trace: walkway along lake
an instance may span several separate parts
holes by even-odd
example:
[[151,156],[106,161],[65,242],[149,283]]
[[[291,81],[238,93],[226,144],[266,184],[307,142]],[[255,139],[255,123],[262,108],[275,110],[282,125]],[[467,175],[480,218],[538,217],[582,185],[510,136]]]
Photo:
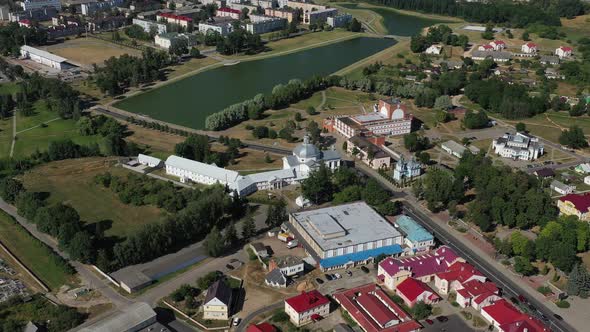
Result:
[[129,98],[115,104],[115,106],[127,111],[147,115],[156,119],[196,129],[204,129],[206,117],[230,105],[252,97],[259,93],[269,94],[273,87],[280,83],[286,83],[293,78],[306,79],[315,75],[328,75],[395,44],[395,40],[365,37],[361,37],[285,55],[244,62],[235,65],[218,67]]

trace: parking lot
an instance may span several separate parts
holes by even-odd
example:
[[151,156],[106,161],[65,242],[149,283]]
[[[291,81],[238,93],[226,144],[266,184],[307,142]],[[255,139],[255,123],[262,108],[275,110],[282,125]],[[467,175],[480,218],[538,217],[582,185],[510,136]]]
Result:
[[450,331],[448,332],[459,331],[464,332],[477,331],[477,330],[468,325],[457,313],[453,315],[447,316],[448,320],[445,322],[440,322],[436,319],[432,319],[432,325],[424,321],[419,322],[424,326],[423,332],[431,332]]
[[[325,273],[332,274],[337,273],[341,275],[341,279],[332,280],[330,281],[326,279],[325,275],[320,271],[316,274],[318,278],[322,279],[323,284],[319,284],[316,280],[313,281],[317,284],[317,289],[323,294],[332,294],[341,289],[348,289],[363,285],[370,283],[374,283],[377,281],[376,277],[377,273],[373,266],[370,264],[365,266],[369,269],[369,273],[364,272],[358,267],[353,268],[346,270],[336,270]],[[352,275],[348,277],[346,271],[350,271]]]

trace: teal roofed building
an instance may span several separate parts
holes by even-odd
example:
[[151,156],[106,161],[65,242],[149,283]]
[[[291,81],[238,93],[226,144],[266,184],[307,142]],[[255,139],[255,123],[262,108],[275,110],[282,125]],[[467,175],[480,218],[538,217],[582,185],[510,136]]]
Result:
[[401,215],[394,221],[394,225],[404,236],[404,244],[415,252],[420,251],[426,251],[431,249],[434,245],[434,236],[416,221],[410,217],[405,215]]

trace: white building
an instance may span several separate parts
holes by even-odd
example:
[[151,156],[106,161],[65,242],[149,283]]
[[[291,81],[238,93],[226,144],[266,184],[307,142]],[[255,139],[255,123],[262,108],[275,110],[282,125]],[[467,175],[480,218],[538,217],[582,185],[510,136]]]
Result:
[[286,27],[287,23],[287,19],[270,16],[260,15],[249,15],[250,23],[246,23],[246,30],[251,33],[256,34],[262,34],[278,30],[282,30]]
[[203,34],[217,33],[223,36],[227,35],[233,31],[233,27],[232,23],[236,20],[226,17],[216,17],[215,19],[211,19],[207,21],[199,23],[198,28],[199,32]]
[[27,0],[19,2],[23,10],[40,9],[44,7],[53,7],[60,11],[62,7],[60,0]]
[[570,47],[561,46],[555,50],[555,55],[559,57],[561,59],[566,58],[571,56],[572,54],[573,49]]
[[507,133],[501,137],[493,140],[492,145],[495,153],[505,158],[509,158],[531,161],[540,157],[544,151],[544,146],[540,144],[538,138],[528,134],[519,132],[514,135]]
[[93,15],[98,12],[103,11],[107,11],[112,8],[117,7],[122,5],[124,1],[122,0],[111,0],[109,1],[96,2],[82,3],[81,6],[81,13],[86,16]]
[[553,180],[550,185],[550,189],[562,195],[565,195],[570,194],[574,192],[576,188],[575,186],[568,185],[557,180]]
[[145,166],[152,167],[158,167],[162,165],[164,163],[161,159],[146,155],[142,154],[139,154],[137,159],[140,164]]
[[310,143],[309,136],[305,135],[302,143],[297,146],[293,151],[293,155],[291,156],[283,157],[283,169],[291,169],[295,171],[298,179],[302,179],[307,178],[310,172],[318,167],[323,163],[331,170],[334,170],[341,166],[342,161],[339,153],[334,150],[327,150],[323,151],[318,149],[314,144]]
[[292,323],[296,326],[301,326],[311,322],[325,317],[329,314],[330,304],[330,300],[321,294],[316,289],[309,292],[304,291],[300,294],[284,300],[284,310],[289,316]]
[[186,41],[186,44],[189,48],[197,44],[197,41],[194,35],[187,34],[174,32],[169,33],[161,34],[155,36],[154,41],[157,46],[167,49],[182,41]]
[[523,44],[521,48],[522,53],[529,54],[536,54],[538,51],[538,47],[535,43],[529,42],[530,43]]
[[326,23],[328,18],[328,17],[332,17],[337,15],[338,11],[338,9],[334,8],[324,8],[326,9],[322,9],[314,11],[305,12],[304,15],[304,21],[302,21],[306,24],[319,24]]
[[68,67],[67,63],[67,59],[53,54],[46,51],[34,48],[27,45],[22,45],[20,51],[21,57],[25,59],[30,59],[36,62],[46,66],[60,70],[66,69]]
[[443,49],[442,46],[438,45],[431,45],[423,52],[426,54],[439,55],[441,54]]
[[411,132],[411,128],[413,116],[407,113],[404,105],[398,100],[395,99],[390,101],[380,100],[378,104],[375,104],[371,113],[352,116],[347,116],[339,117],[334,120],[334,129],[339,133],[347,138],[364,134],[369,137],[371,134],[378,135],[403,135]]
[[347,25],[348,23],[352,21],[352,15],[350,14],[344,13],[346,14],[341,14],[334,16],[329,17],[326,19],[326,23],[330,26],[334,28],[343,27]]
[[322,270],[342,268],[370,262],[380,254],[389,255],[396,255],[402,252],[403,237],[401,233],[373,209],[363,202],[356,202],[347,204],[299,212],[290,214],[288,226],[290,230],[313,258],[318,261]]
[[401,156],[399,161],[396,163],[393,174],[393,179],[399,182],[403,181],[405,179],[410,180],[421,175],[422,165],[414,159],[407,161]]
[[167,32],[167,28],[166,24],[148,20],[144,20],[136,18],[132,19],[132,24],[141,26],[145,32],[150,33],[154,30],[155,30],[157,34],[162,34]]
[[489,45],[492,46],[495,51],[500,51],[506,48],[506,45],[504,41],[500,40],[497,40],[490,42]]
[[304,264],[303,260],[299,257],[291,256],[284,256],[280,257],[273,257],[269,262],[268,268],[270,272],[275,269],[279,269],[283,275],[291,277],[300,273],[304,272]]
[[471,146],[466,147],[452,140],[450,140],[443,143],[442,142],[441,148],[446,152],[458,158],[462,158],[463,154],[468,150],[473,154],[478,154],[480,150],[477,147]]

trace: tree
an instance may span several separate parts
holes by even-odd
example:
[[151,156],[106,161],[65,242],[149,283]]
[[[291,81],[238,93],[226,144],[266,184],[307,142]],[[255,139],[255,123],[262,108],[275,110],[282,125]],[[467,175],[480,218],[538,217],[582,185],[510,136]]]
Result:
[[213,257],[219,257],[223,253],[224,247],[224,242],[221,234],[218,228],[215,225],[211,230],[206,239],[206,246],[208,254]]
[[231,222],[225,230],[224,237],[224,244],[229,247],[236,245],[238,243],[239,239],[235,226],[234,222]]
[[515,126],[516,131],[519,132],[525,132],[526,130],[526,124],[522,123],[523,122],[518,122]]
[[410,152],[414,152],[421,151],[427,149],[430,144],[430,140],[426,137],[420,136],[415,132],[413,132],[408,134],[404,135],[404,144],[405,148],[409,150]]
[[438,169],[434,169],[427,173],[424,179],[424,197],[427,202],[430,209],[435,211],[442,207],[445,207],[448,202],[457,197],[453,197],[453,182],[454,180],[452,175],[446,171]]
[[365,185],[362,192],[362,199],[368,204],[373,206],[377,206],[382,204],[388,200],[390,196],[388,192],[374,179],[370,178]]
[[256,233],[256,226],[253,218],[252,217],[248,217],[244,222],[242,228],[242,235],[243,239],[248,239],[255,235]]
[[310,107],[307,107],[306,111],[308,115],[313,115],[317,114],[316,108],[312,106],[308,106]]
[[583,298],[587,298],[590,294],[590,275],[586,267],[582,264],[576,264],[568,276],[567,291],[569,295],[579,296]]
[[563,145],[567,146],[573,149],[576,149],[588,147],[588,142],[585,137],[583,130],[575,125],[570,127],[570,129],[562,132],[559,138],[559,143]]
[[6,177],[0,181],[0,197],[10,204],[14,203],[17,197],[24,189],[24,187],[21,182],[15,179]]
[[522,35],[522,39],[525,41],[530,41],[529,31],[528,33],[528,31],[524,31]]
[[198,48],[194,47],[192,47],[190,51],[190,56],[194,58],[200,58],[201,56],[201,54]]
[[434,108],[445,111],[453,107],[451,99],[448,95],[442,95],[438,97],[437,97],[434,104]]
[[480,111],[477,113],[475,113],[470,110],[468,110],[465,115],[463,122],[464,126],[469,129],[479,129],[487,127],[489,123],[489,119],[487,115],[484,111]]
[[322,163],[318,168],[310,172],[309,177],[302,181],[302,193],[305,198],[316,204],[321,204],[332,200],[333,190],[333,185],[331,181],[331,171]]
[[417,320],[421,320],[425,319],[431,315],[432,313],[432,306],[429,304],[427,304],[423,301],[417,301],[411,309],[413,318]]
[[429,153],[425,152],[421,152],[417,154],[417,156],[419,160],[422,164],[428,165],[430,163],[431,159],[431,157]]
[[515,261],[514,268],[516,272],[521,274],[525,276],[528,276],[533,275],[537,273],[537,269],[531,264],[529,260],[523,257],[517,256],[519,257],[515,257]]
[[295,112],[294,119],[296,122],[300,122],[303,121],[303,117],[302,117],[301,113],[297,112],[296,114]]
[[516,231],[511,234],[510,241],[512,245],[512,250],[514,254],[530,260],[534,258],[534,249],[535,251],[534,243],[523,235],[520,231]]
[[90,235],[85,231],[79,231],[73,235],[67,246],[69,252],[72,259],[85,263],[92,262],[95,256],[95,252],[94,245],[93,241]]
[[362,189],[360,186],[356,185],[352,185],[352,186],[347,187],[342,190],[335,193],[333,197],[333,204],[340,204],[357,201],[362,199],[361,198]]
[[354,17],[350,24],[349,29],[350,31],[355,32],[360,32],[362,28],[362,26],[360,22],[355,18]]
[[268,137],[269,129],[268,127],[264,126],[257,126],[252,130],[252,134],[254,137],[259,139]]

